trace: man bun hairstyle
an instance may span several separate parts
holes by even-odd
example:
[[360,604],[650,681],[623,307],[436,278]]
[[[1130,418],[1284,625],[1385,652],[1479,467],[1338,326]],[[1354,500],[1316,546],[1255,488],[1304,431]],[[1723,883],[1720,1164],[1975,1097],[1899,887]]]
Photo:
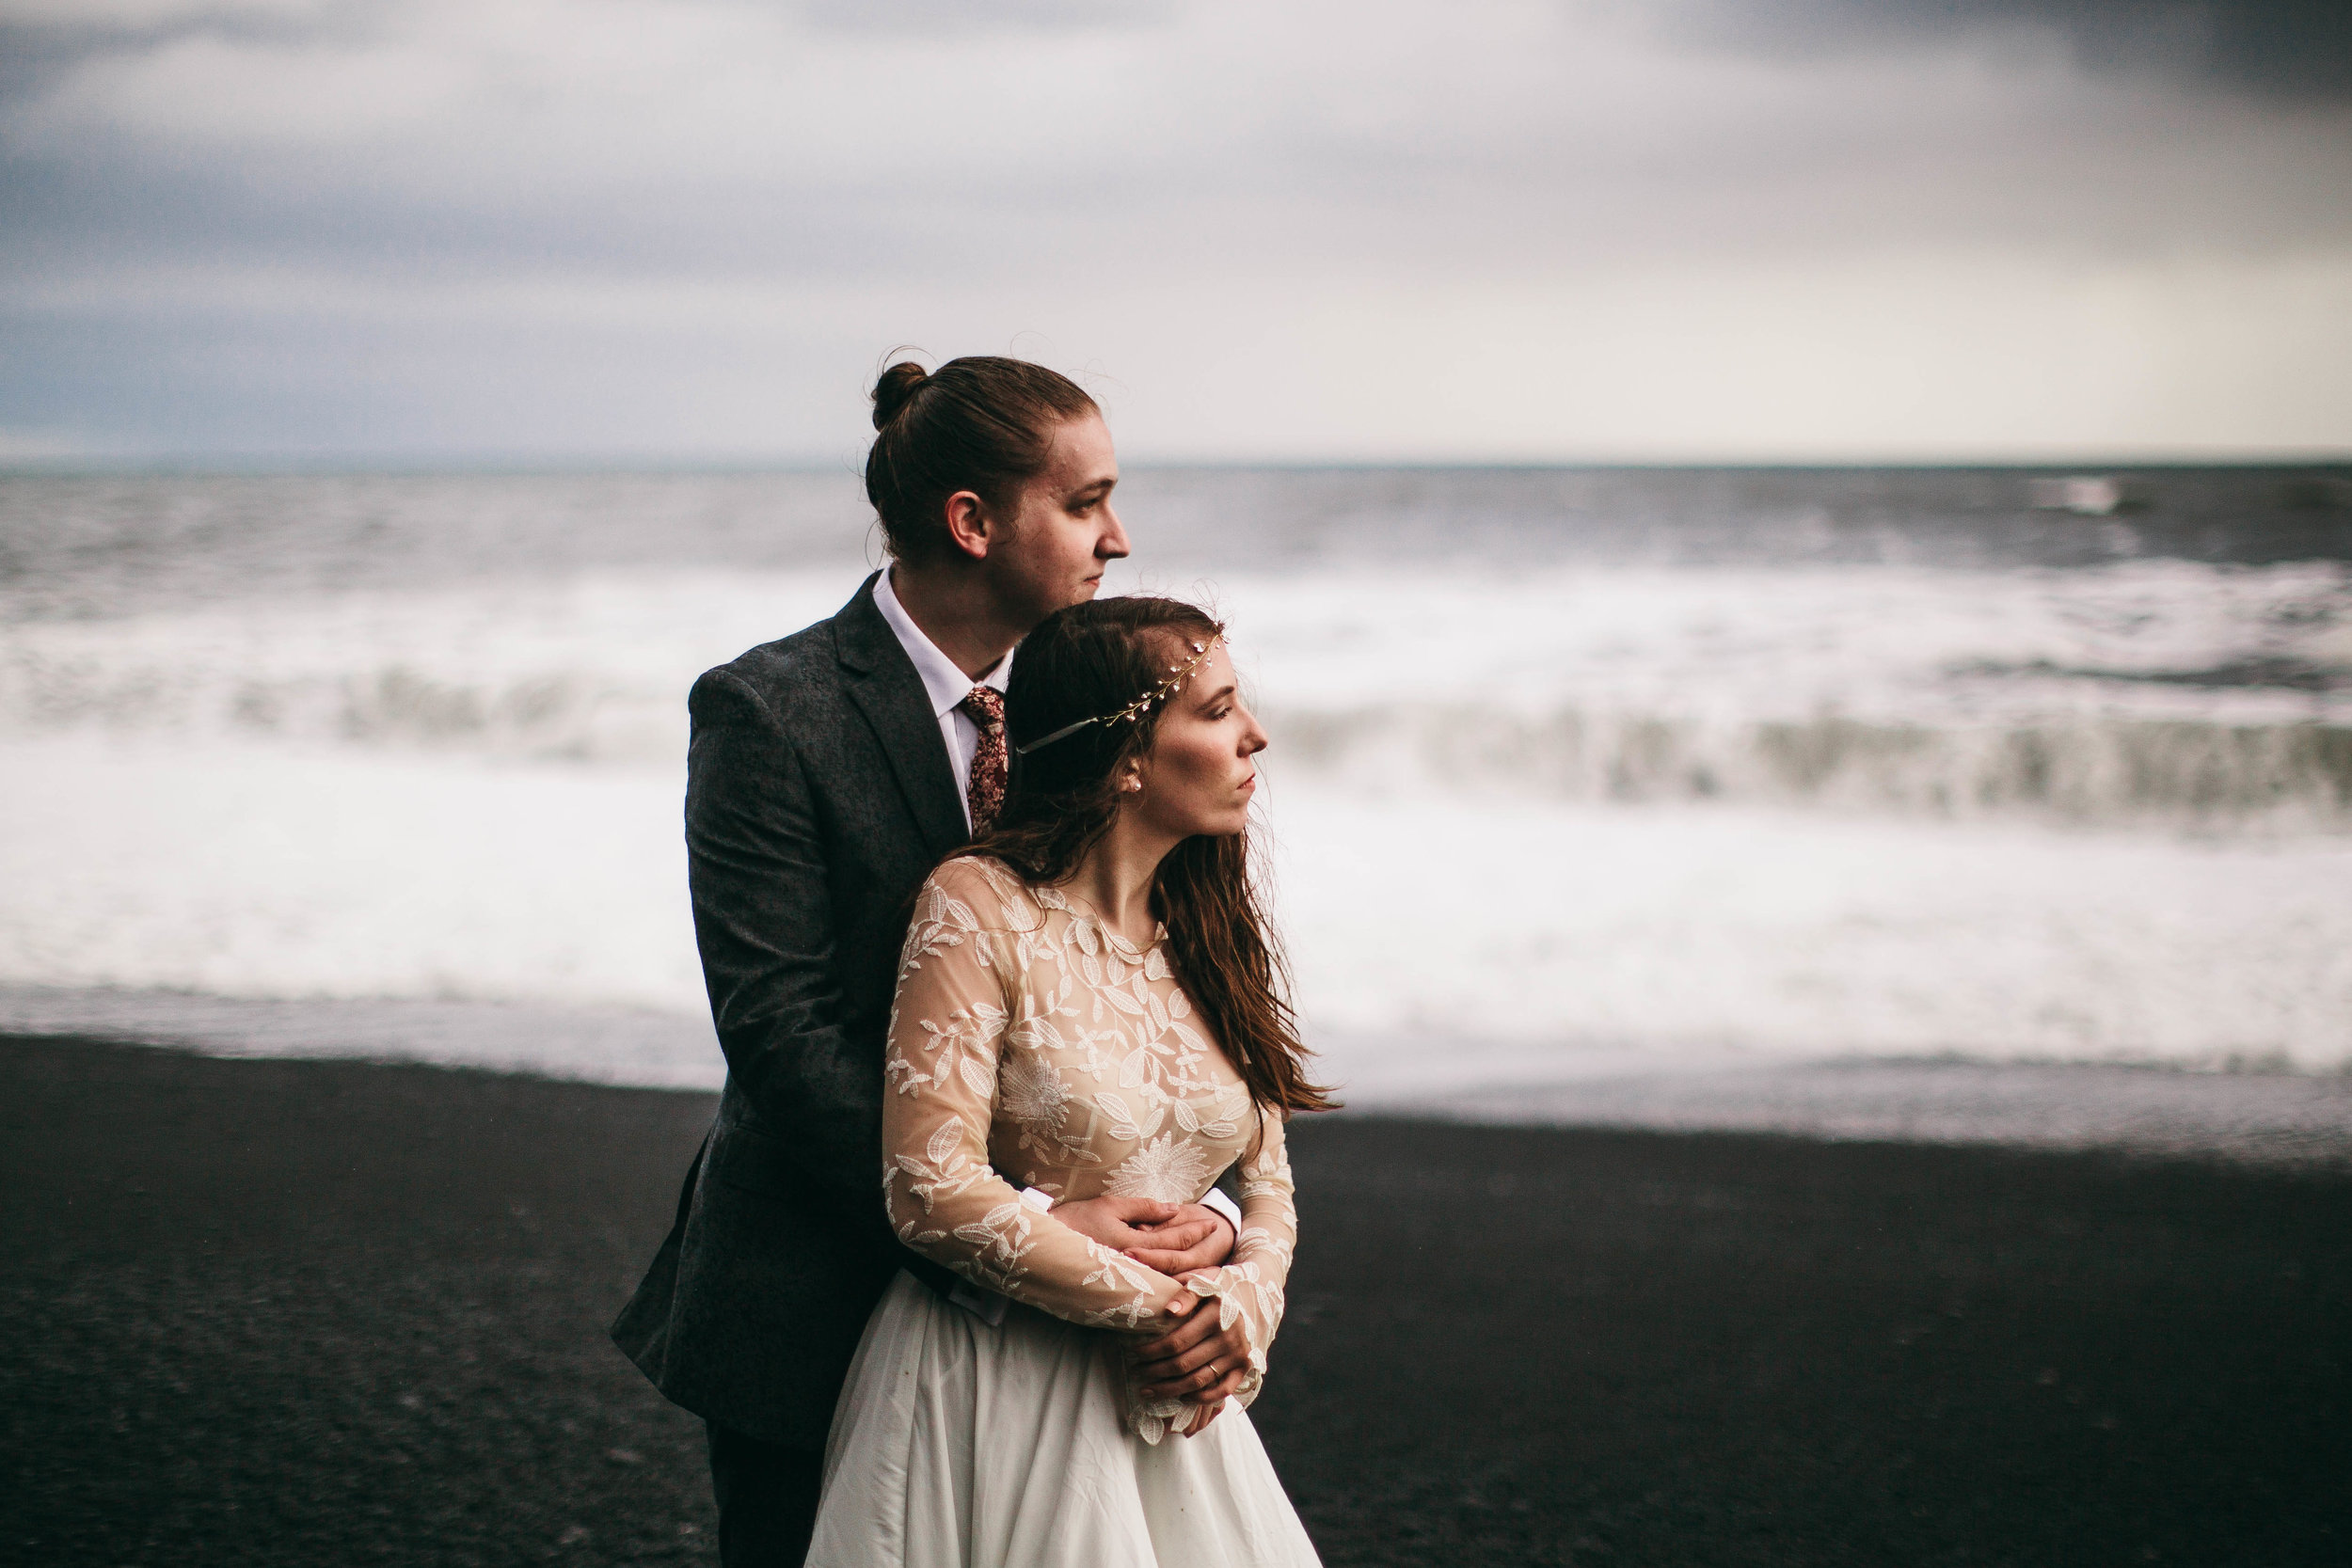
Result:
[[874,405],[872,423],[878,432],[885,429],[909,399],[930,379],[929,373],[914,361],[899,361],[887,368],[878,380],[871,395]]
[[1056,426],[1100,410],[1092,398],[1067,377],[1041,366],[1008,357],[965,356],[927,373],[914,361],[897,361],[882,372],[872,389],[876,436],[866,465],[866,486],[892,555],[901,561],[926,561],[949,549],[945,503],[957,492],[973,491],[991,514],[1009,517],[1021,486],[1044,469]]

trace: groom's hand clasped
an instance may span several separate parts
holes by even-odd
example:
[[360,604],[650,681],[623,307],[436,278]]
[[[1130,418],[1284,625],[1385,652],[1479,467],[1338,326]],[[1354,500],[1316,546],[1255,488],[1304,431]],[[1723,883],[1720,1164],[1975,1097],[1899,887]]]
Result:
[[1052,1212],[1056,1219],[1105,1246],[1172,1278],[1192,1270],[1220,1266],[1230,1258],[1235,1239],[1231,1222],[1215,1211],[1200,1204],[1177,1204],[1134,1197],[1106,1196],[1056,1204]]

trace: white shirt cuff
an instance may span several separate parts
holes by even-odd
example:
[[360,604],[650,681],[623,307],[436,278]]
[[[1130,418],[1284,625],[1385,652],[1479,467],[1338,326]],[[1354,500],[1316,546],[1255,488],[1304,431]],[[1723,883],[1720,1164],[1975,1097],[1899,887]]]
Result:
[[1200,1201],[1226,1218],[1232,1226],[1234,1234],[1237,1240],[1242,1227],[1242,1216],[1236,1204],[1220,1189],[1213,1187]]

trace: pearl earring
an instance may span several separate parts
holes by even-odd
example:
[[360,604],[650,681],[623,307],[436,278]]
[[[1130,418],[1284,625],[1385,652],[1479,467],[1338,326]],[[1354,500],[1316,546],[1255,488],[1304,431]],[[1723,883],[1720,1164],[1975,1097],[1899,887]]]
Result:
[[1132,793],[1140,791],[1142,787],[1140,780],[1132,777],[1124,781],[1122,787],[1124,791]]

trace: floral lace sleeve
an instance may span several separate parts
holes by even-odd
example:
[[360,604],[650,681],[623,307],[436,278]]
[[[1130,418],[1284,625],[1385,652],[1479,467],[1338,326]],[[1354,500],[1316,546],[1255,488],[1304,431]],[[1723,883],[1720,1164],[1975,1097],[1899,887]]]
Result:
[[1092,1241],[1027,1204],[989,1162],[989,1139],[1001,1055],[1041,1003],[1024,994],[1017,934],[988,928],[975,910],[993,904],[989,883],[965,861],[942,866],[923,887],[904,948],[884,1060],[883,1181],[889,1220],[901,1242],[976,1283],[1068,1321],[1094,1327],[1153,1331],[1168,1325],[1161,1312],[1181,1290],[1175,1282]]
[[[1234,1400],[1246,1408],[1257,1397],[1267,1364],[1267,1354],[1285,1310],[1285,1288],[1296,1236],[1295,1187],[1287,1156],[1283,1119],[1279,1113],[1263,1112],[1259,1135],[1240,1164],[1243,1223],[1233,1253],[1225,1266],[1186,1275],[1184,1284],[1201,1297],[1216,1299],[1220,1330],[1243,1323],[1250,1364]],[[1175,1400],[1146,1401],[1133,1400],[1139,1420],[1134,1423],[1140,1434],[1156,1443],[1167,1425],[1179,1424],[1191,1408]]]

